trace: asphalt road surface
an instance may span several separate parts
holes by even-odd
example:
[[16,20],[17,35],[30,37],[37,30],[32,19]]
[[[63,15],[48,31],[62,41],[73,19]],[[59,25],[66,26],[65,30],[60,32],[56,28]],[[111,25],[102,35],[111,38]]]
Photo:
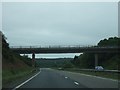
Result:
[[41,68],[40,71],[41,72],[39,72],[35,75],[29,79],[15,87],[14,89],[19,88],[118,88],[118,81],[116,80],[109,79],[97,77],[83,74],[70,72],[66,71],[61,71],[48,68]]

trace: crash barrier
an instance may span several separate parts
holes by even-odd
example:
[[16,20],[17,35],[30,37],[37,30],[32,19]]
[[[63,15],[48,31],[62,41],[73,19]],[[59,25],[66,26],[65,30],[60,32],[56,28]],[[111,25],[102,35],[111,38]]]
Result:
[[120,70],[103,70],[105,69],[101,70],[91,69],[78,69],[81,71],[87,71],[100,72],[105,72],[116,73],[120,73]]

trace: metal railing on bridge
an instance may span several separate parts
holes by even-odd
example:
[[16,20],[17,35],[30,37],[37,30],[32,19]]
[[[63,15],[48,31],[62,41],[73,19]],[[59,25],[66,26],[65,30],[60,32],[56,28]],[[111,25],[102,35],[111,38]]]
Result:
[[11,46],[9,47],[14,49],[15,48],[22,48],[20,49],[25,48],[120,48],[119,46],[103,46],[89,45],[52,45],[44,46],[40,46],[36,45],[38,46]]
[[10,48],[75,48],[82,47],[86,48],[91,47],[95,47],[95,45],[49,45],[47,46],[10,46]]

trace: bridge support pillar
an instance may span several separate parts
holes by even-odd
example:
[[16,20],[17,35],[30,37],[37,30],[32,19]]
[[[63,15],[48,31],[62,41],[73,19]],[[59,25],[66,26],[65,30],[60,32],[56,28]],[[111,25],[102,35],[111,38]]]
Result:
[[95,54],[95,66],[98,66],[98,54]]
[[32,53],[32,67],[35,67],[35,53]]

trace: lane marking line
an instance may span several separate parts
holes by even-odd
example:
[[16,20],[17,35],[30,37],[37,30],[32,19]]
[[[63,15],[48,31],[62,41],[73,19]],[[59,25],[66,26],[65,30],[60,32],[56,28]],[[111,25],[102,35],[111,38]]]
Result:
[[67,79],[69,77],[64,77]]
[[79,85],[79,83],[77,82],[73,82],[77,85]]
[[39,74],[41,73],[41,68],[40,71],[36,74],[24,82],[17,86],[13,89],[11,90],[16,90],[16,89],[21,87],[23,85],[31,80]]
[[119,80],[114,80],[116,79],[107,78],[98,76],[90,75],[81,73],[77,73],[69,72],[67,73],[78,74],[85,76],[92,77],[93,77],[106,80],[110,80],[115,82],[119,82]]

